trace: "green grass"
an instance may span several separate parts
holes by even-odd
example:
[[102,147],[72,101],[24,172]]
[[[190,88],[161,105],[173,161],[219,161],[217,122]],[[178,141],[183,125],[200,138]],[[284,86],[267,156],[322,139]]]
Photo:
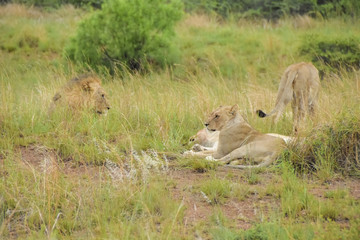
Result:
[[225,199],[230,197],[231,189],[231,183],[227,180],[225,180],[221,179],[215,178],[202,183],[201,182],[200,189],[204,198],[212,204],[219,204],[224,203]]
[[207,172],[211,170],[216,170],[216,169],[219,164],[216,162],[208,161],[204,159],[195,158],[195,159],[190,158],[186,158],[181,160],[176,164],[183,168],[188,168],[200,173],[202,173]]
[[[178,158],[181,152],[188,149],[188,139],[203,127],[203,121],[207,114],[220,105],[238,104],[252,126],[260,131],[291,134],[292,125],[291,117],[284,116],[277,125],[272,125],[270,119],[258,119],[254,113],[257,108],[268,110],[273,107],[280,77],[287,65],[304,60],[297,50],[303,35],[313,32],[331,37],[348,31],[359,37],[358,20],[351,22],[339,19],[312,20],[306,25],[301,25],[296,18],[285,19],[275,24],[258,21],[220,22],[213,18],[201,15],[186,16],[176,29],[182,60],[170,69],[145,75],[119,73],[112,77],[106,74],[100,76],[112,107],[107,116],[97,116],[87,110],[74,114],[65,108],[59,108],[49,117],[48,110],[53,94],[67,81],[83,71],[62,57],[63,47],[75,30],[78,22],[86,15],[84,11],[68,7],[47,11],[15,5],[0,6],[0,153],[0,238],[41,239],[109,239],[122,237],[122,239],[193,239],[197,237],[216,239],[357,239],[360,234],[359,199],[348,189],[334,189],[323,191],[320,198],[310,190],[315,186],[320,188],[339,181],[359,183],[358,179],[352,179],[349,175],[358,177],[358,135],[360,82],[357,73],[341,71],[336,75],[326,76],[322,81],[319,112],[314,122],[309,122],[302,136],[308,136],[305,145],[290,147],[276,165],[262,171],[238,171],[220,175],[224,168],[203,160]],[[168,163],[172,171],[195,174],[198,178],[176,198],[173,192],[177,187],[167,167]],[[188,215],[195,206],[187,205],[188,195],[201,207],[209,209],[210,215],[191,224]],[[230,217],[228,208],[235,202],[239,206],[244,203],[253,212],[257,209],[258,215],[250,219],[240,216]],[[108,161],[129,175],[120,180],[109,174]],[[146,162],[146,156],[150,156],[149,149],[153,149],[159,154],[157,163]],[[249,224],[247,231],[236,225],[240,219]],[[210,204],[200,195],[201,191],[210,199]],[[131,154],[132,149],[138,151],[138,158]],[[263,201],[270,205],[266,212]]]

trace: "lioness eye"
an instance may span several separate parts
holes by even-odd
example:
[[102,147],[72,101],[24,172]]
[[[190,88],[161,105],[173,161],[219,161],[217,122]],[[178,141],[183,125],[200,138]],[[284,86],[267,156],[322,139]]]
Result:
[[219,116],[220,115],[215,115],[215,118],[218,118]]
[[104,98],[106,96],[103,94],[100,96]]

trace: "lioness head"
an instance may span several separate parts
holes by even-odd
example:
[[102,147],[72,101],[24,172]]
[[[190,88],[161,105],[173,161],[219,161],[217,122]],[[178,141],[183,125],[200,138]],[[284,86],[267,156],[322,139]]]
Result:
[[204,123],[208,130],[213,132],[214,131],[221,131],[228,121],[232,119],[236,116],[238,109],[238,105],[235,105],[231,106],[221,106],[212,112],[205,123]]

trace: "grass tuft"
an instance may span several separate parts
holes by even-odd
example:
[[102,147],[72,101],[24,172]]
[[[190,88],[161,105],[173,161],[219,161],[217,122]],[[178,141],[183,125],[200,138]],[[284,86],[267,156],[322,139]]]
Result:
[[214,178],[200,184],[200,189],[206,196],[210,201],[209,203],[214,204],[221,204],[225,202],[227,198],[229,198],[231,194],[232,186],[231,188],[231,184],[228,180],[222,179]]

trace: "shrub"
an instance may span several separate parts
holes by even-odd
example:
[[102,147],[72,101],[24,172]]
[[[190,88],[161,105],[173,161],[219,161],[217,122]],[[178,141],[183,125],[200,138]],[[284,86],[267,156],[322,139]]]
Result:
[[307,35],[302,42],[302,44],[299,49],[301,55],[307,55],[311,60],[322,72],[332,71],[336,71],[343,68],[348,69],[356,68],[355,69],[360,68],[360,40],[352,37],[344,37],[328,38],[322,37],[318,35]]
[[173,41],[174,33],[173,29],[176,22],[181,19],[182,11],[182,4],[177,0],[168,1],[164,0],[109,0],[102,5],[102,9],[95,12],[88,18],[82,21],[79,26],[76,35],[72,39],[65,52],[68,57],[77,62],[86,64],[97,69],[103,65],[112,72],[116,68],[123,66],[132,70],[143,70],[147,68],[149,64],[159,67],[163,67],[174,62],[177,57],[177,53]]

